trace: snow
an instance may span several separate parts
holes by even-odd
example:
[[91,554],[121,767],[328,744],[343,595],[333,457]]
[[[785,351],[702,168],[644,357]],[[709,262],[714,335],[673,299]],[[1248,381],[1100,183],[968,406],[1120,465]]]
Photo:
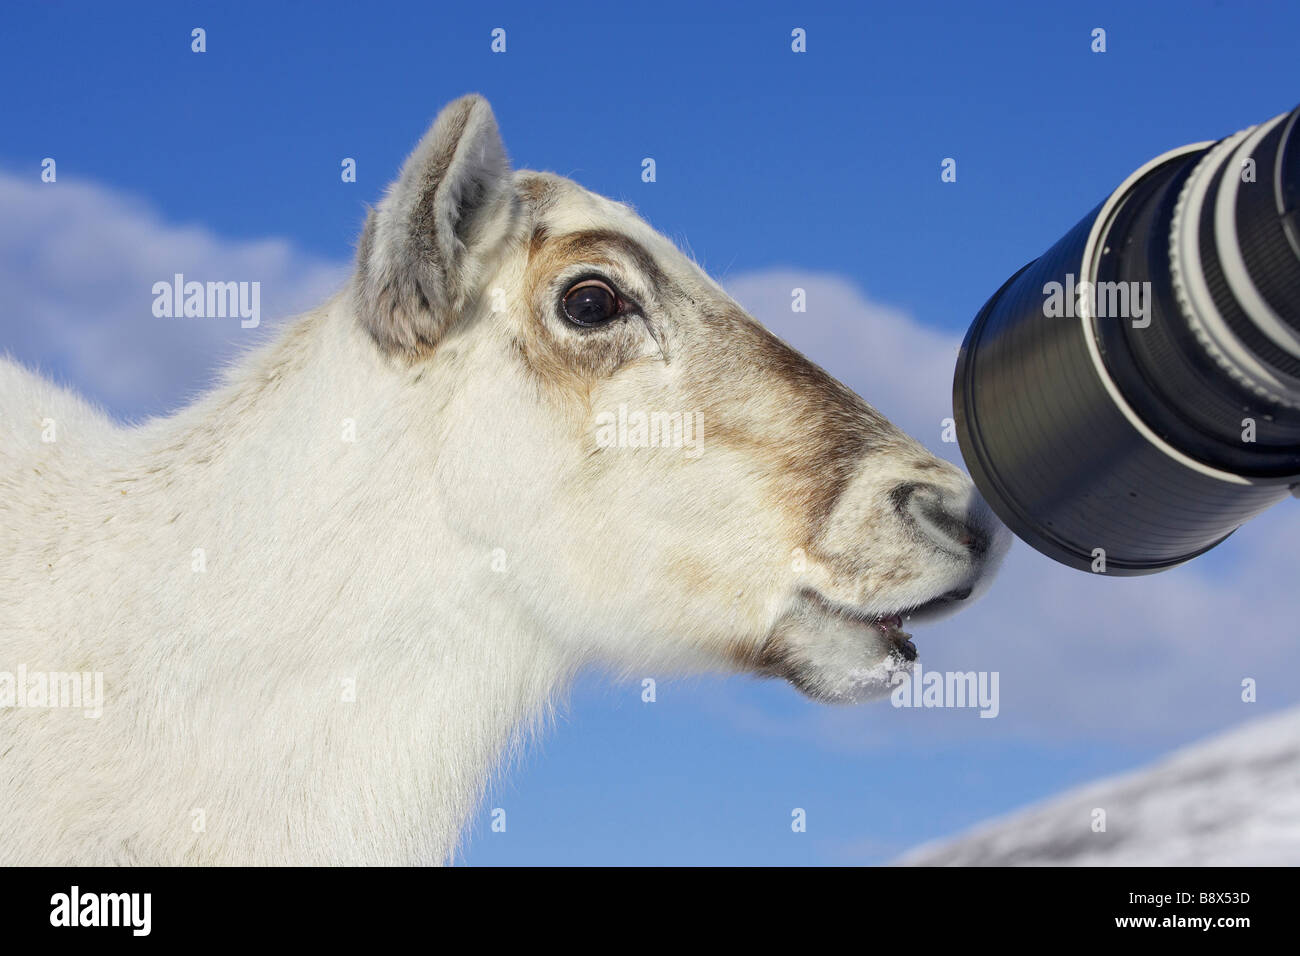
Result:
[[[901,865],[1090,865],[1113,866],[1146,865],[1300,865],[1300,708],[1255,721],[1178,751],[1147,768],[1121,776],[1104,779],[979,826],[956,838],[922,845],[894,862]],[[1093,832],[1094,810],[1105,810],[1105,832]]]

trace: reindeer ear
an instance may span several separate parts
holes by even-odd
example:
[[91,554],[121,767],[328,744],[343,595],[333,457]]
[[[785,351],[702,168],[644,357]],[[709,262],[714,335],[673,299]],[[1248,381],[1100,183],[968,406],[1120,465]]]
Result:
[[488,253],[502,234],[501,224],[514,202],[509,165],[492,110],[484,98],[470,94],[446,106],[407,160],[397,181],[391,185],[377,209],[370,212],[358,249],[353,295],[359,319],[383,350],[415,352],[434,345],[479,290]]

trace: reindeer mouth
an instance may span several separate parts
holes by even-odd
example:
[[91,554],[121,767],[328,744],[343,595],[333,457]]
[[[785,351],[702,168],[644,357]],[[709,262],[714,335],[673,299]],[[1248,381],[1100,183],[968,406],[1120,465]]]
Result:
[[817,590],[807,589],[800,596],[831,616],[860,627],[864,627],[888,641],[894,652],[906,662],[916,661],[918,653],[911,634],[903,629],[904,622],[922,623],[941,619],[955,612],[973,593],[969,586],[951,590],[914,606],[885,613],[870,613],[861,608],[833,601]]
[[885,696],[898,683],[899,675],[911,671],[919,654],[910,634],[902,629],[905,622],[943,617],[970,594],[964,587],[903,607],[837,602],[813,587],[800,588],[765,640],[753,665],[759,673],[784,678],[809,697],[826,702],[845,703],[859,702]]
[[910,633],[902,629],[905,620],[910,620],[914,614],[926,613],[934,601],[914,610],[893,612],[886,614],[870,614],[858,608],[832,601],[819,591],[808,589],[801,596],[827,614],[860,627],[868,628],[889,642],[894,652],[905,661],[910,662],[917,660],[918,652]]
[[897,613],[882,616],[870,617],[855,613],[832,612],[845,619],[867,627],[890,643],[894,653],[908,663],[914,661],[918,658],[918,652],[910,633],[903,630],[904,616]]
[[871,622],[871,626],[892,643],[895,650],[903,659],[910,662],[916,660],[918,653],[910,633],[902,630],[903,617],[897,613],[883,618],[878,618]]

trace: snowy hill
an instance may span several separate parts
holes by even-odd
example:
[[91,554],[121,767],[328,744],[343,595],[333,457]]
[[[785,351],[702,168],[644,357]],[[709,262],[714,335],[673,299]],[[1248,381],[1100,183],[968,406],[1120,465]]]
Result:
[[[902,865],[1300,865],[1300,710],[1292,710],[1245,725],[1177,752],[1148,768],[1091,784],[975,828],[951,840],[933,842],[914,849],[895,862]],[[1106,810],[1106,832],[1092,832],[1094,808]]]

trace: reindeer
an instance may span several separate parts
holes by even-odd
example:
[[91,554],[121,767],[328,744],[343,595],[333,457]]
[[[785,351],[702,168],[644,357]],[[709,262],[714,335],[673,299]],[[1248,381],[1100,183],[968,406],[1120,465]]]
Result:
[[[0,861],[11,864],[400,864],[449,862],[486,785],[584,667],[628,675],[728,671],[782,678],[818,701],[860,701],[886,692],[917,654],[901,624],[951,613],[986,586],[1009,541],[962,471],[930,454],[841,384],[766,331],[697,266],[629,209],[552,174],[511,170],[488,102],[470,95],[444,108],[363,228],[353,277],[334,299],[286,324],[273,341],[243,357],[220,386],[174,416],[128,428],[9,361],[0,363],[0,671],[9,673],[10,706],[0,707]],[[102,715],[55,707],[11,706],[16,671],[102,674]],[[698,420],[697,448],[598,442],[596,421],[623,408]]]

